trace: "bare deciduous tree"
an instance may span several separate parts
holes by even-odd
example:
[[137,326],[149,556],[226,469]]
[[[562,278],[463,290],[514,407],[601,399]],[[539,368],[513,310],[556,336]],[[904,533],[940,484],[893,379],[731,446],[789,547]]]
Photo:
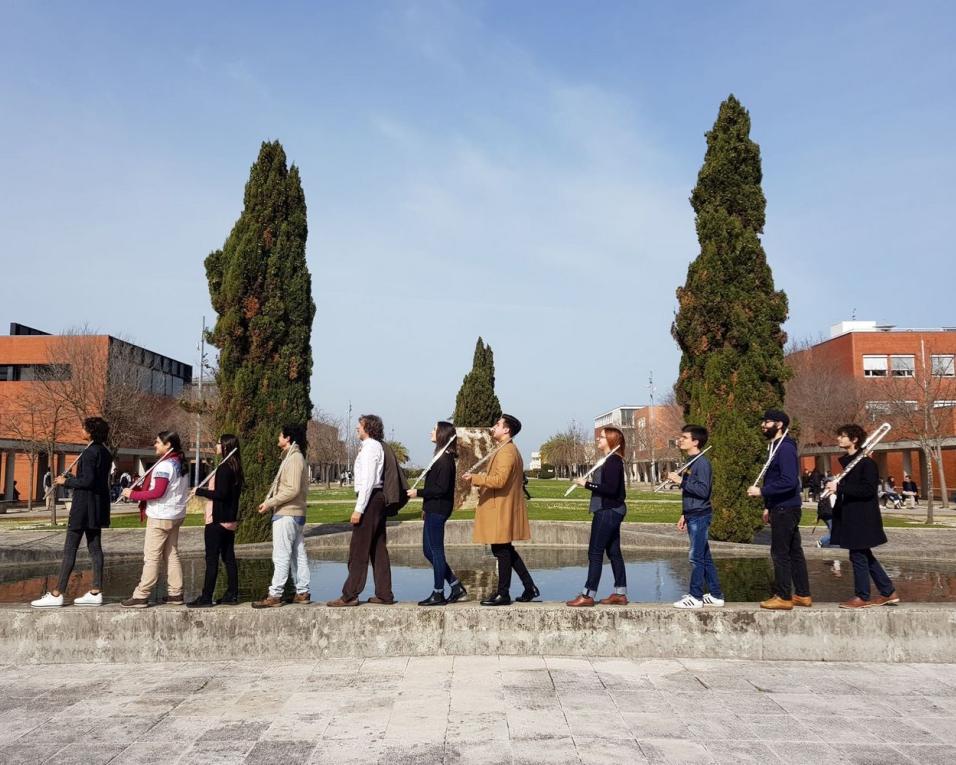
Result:
[[324,480],[327,486],[331,485],[333,473],[342,470],[346,463],[346,445],[341,433],[342,425],[341,421],[316,408],[307,426],[308,453],[307,457],[310,464],[319,468],[320,480]]

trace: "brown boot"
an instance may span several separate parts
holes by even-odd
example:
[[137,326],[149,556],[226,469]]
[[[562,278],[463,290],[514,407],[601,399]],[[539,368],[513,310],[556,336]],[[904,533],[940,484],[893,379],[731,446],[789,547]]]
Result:
[[369,598],[367,602],[371,604],[378,605],[392,605],[396,603],[395,599],[387,600],[383,599],[376,596],[374,596]]
[[602,605],[616,605],[623,606],[628,605],[629,601],[626,595],[614,593],[598,602]]
[[839,608],[851,609],[864,608],[869,607],[874,604],[869,601],[864,600],[857,596],[856,596],[839,604]]
[[595,603],[594,599],[591,597],[580,593],[577,597],[566,602],[566,606],[571,607],[594,607]]
[[894,605],[899,604],[900,599],[894,590],[890,595],[886,596],[879,595],[871,601],[871,606]]
[[329,607],[354,607],[359,605],[359,602],[357,598],[352,600],[345,600],[341,597],[337,599],[328,602],[325,604]]
[[787,600],[775,595],[759,604],[761,608],[772,610],[792,610],[793,604],[791,600]]
[[280,597],[267,596],[259,601],[256,601],[251,604],[252,608],[256,609],[280,607],[284,604]]
[[795,606],[808,607],[812,607],[812,597],[808,595],[809,596],[802,596],[794,594],[792,602]]
[[311,604],[311,596],[309,592],[303,593],[297,593],[292,600],[291,603],[296,604]]
[[120,605],[125,608],[145,608],[149,606],[148,599],[143,599],[132,597],[123,601],[122,601]]
[[178,595],[170,595],[162,597],[162,603],[170,605],[184,605],[184,596],[181,594]]

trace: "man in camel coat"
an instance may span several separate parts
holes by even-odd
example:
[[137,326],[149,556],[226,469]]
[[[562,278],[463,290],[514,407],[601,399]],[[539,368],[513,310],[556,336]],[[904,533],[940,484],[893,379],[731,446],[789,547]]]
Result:
[[484,606],[511,605],[510,588],[512,571],[516,572],[524,585],[524,592],[515,599],[526,603],[541,595],[527,568],[511,542],[530,539],[530,529],[523,487],[523,460],[512,440],[521,429],[521,422],[511,415],[502,414],[492,429],[492,437],[500,448],[491,459],[486,473],[473,474],[465,473],[463,478],[479,489],[479,499],[474,523],[473,542],[481,544],[490,544],[498,566],[498,591],[480,603]]

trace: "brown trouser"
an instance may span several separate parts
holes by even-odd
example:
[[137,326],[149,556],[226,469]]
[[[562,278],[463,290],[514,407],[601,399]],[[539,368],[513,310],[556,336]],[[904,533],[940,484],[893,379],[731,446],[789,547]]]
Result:
[[391,602],[394,598],[392,590],[390,561],[386,543],[386,522],[384,493],[379,489],[375,489],[372,494],[359,524],[354,526],[349,551],[348,576],[343,588],[342,600],[350,601],[357,598],[365,588],[368,572],[368,566],[371,561],[376,597]]
[[163,520],[148,518],[144,546],[144,565],[140,581],[133,593],[133,597],[139,599],[148,599],[157,581],[162,570],[166,570],[168,595],[173,596],[181,595],[183,591],[183,575],[178,550],[178,541],[179,531],[184,519],[172,520]]

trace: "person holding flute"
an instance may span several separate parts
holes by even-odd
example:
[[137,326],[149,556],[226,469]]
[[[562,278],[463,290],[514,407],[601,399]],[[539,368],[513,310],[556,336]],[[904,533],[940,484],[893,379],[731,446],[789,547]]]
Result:
[[[216,446],[216,454],[223,460],[208,480],[208,485],[198,487],[189,495],[206,499],[204,535],[205,551],[205,573],[202,593],[186,605],[190,608],[203,608],[221,604],[238,605],[238,571],[234,548],[236,530],[238,526],[239,501],[244,482],[238,439],[234,434],[222,434]],[[220,557],[226,570],[227,586],[222,597],[214,601],[213,597],[218,574]]]
[[57,587],[31,603],[34,608],[60,607],[64,605],[64,594],[73,570],[80,541],[85,537],[92,564],[92,586],[86,594],[74,599],[73,604],[79,606],[99,606],[103,604],[102,589],[104,558],[101,543],[101,530],[110,526],[109,476],[113,458],[105,444],[109,433],[109,424],[101,417],[90,417],[83,420],[83,428],[90,443],[82,452],[76,462],[76,475],[64,474],[56,477],[52,482],[57,486],[65,486],[75,491],[69,514],[62,562]]
[[[678,530],[687,532],[689,541],[689,559],[692,567],[688,594],[673,604],[676,608],[695,609],[705,606],[722,607],[725,603],[717,572],[709,545],[709,532],[713,511],[711,503],[712,479],[712,467],[710,461],[701,451],[706,445],[709,437],[707,429],[700,425],[687,424],[682,427],[677,446],[692,459],[684,470],[669,473],[668,478],[672,483],[680,485],[682,496],[682,513],[677,525]],[[709,590],[708,594],[704,592],[705,582]]]
[[601,431],[598,441],[598,447],[607,458],[595,471],[590,482],[583,477],[576,479],[576,484],[592,492],[589,508],[592,518],[588,553],[589,563],[587,579],[581,594],[565,603],[570,607],[593,607],[601,576],[605,553],[610,561],[614,578],[614,590],[608,597],[599,601],[603,605],[627,605],[625,566],[620,544],[620,529],[627,511],[623,454],[626,447],[623,431],[611,426],[605,426]]
[[[433,590],[429,597],[419,602],[419,606],[440,606],[459,601],[468,593],[447,563],[444,544],[445,525],[453,510],[455,491],[457,450],[454,443],[456,432],[454,425],[446,421],[439,421],[431,431],[430,440],[436,444],[435,453],[437,457],[425,474],[423,489],[409,488],[407,492],[409,498],[421,497],[423,501],[423,553],[433,567]],[[450,587],[450,595],[445,598],[444,587],[446,581]]]
[[138,489],[134,486],[123,490],[123,497],[144,505],[147,524],[144,545],[144,564],[141,578],[131,597],[120,604],[127,608],[148,608],[150,595],[157,582],[162,569],[166,570],[168,593],[162,603],[183,605],[183,574],[178,549],[179,530],[186,516],[186,503],[189,491],[189,467],[182,448],[180,435],[174,431],[161,431],[154,440],[154,450],[159,460],[143,478],[149,478],[148,488]]
[[787,435],[790,420],[786,413],[777,409],[768,409],[761,420],[761,429],[769,444],[770,455],[763,471],[763,487],[751,485],[747,491],[748,496],[762,499],[764,504],[763,521],[771,525],[771,553],[774,569],[773,597],[760,603],[761,608],[776,610],[790,610],[795,606],[812,607],[807,566],[802,548],[799,527],[802,511],[802,487],[800,479],[797,443]]

